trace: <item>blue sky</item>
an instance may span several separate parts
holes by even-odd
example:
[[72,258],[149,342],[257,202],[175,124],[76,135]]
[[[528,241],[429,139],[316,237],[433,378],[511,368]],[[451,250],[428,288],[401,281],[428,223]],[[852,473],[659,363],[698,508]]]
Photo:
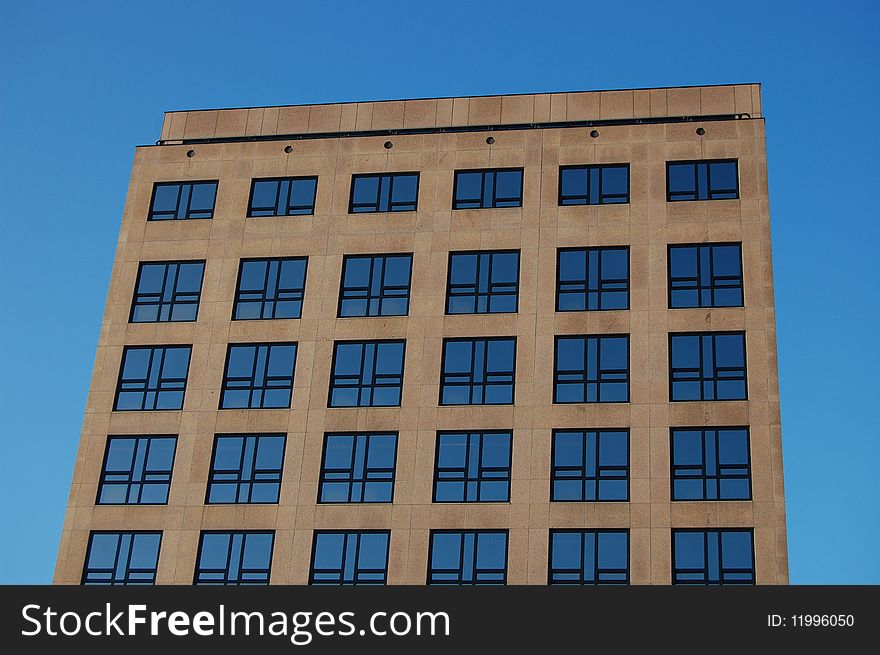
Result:
[[878,91],[880,6],[875,2],[543,2],[256,2],[0,2],[0,386],[0,582],[43,583],[51,579],[134,148],[158,139],[163,111],[175,109],[762,81],[768,140],[791,578],[794,583],[880,583],[880,435],[875,409],[880,405],[877,272],[878,212]]

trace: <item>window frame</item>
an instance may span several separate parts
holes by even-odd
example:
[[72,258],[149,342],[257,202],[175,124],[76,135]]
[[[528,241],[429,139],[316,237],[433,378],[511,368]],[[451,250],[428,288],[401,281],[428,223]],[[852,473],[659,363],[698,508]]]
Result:
[[[483,250],[449,251],[447,261],[447,268],[444,316],[460,316],[491,314],[518,314],[522,256],[520,249],[502,249],[500,250]],[[453,297],[452,266],[453,259],[458,256],[476,256],[476,279],[473,285],[474,294],[457,293],[454,297],[474,297],[474,308],[478,310],[480,297],[485,295],[487,311],[461,312],[450,313],[450,303]],[[507,284],[497,283],[492,281],[493,260],[495,255],[508,255],[517,254],[517,271],[516,288],[513,293],[492,291],[492,285],[511,286]],[[493,296],[513,296],[515,303],[512,311],[496,312],[488,311]],[[484,254],[488,256],[487,263],[488,271],[487,289],[486,293],[480,293],[480,273]],[[455,286],[472,286],[468,285],[456,284]]]
[[[340,278],[336,318],[375,318],[389,316],[409,316],[410,303],[412,292],[413,252],[402,253],[350,254],[343,255]],[[405,296],[388,296],[386,291],[398,289],[399,285],[385,285],[383,280],[379,282],[378,296],[372,295],[372,284],[374,268],[374,262],[377,258],[382,260],[382,277],[384,278],[388,258],[395,257],[409,257],[409,274],[407,280]],[[345,282],[347,263],[353,259],[366,259],[370,259],[370,270],[366,287],[346,287]],[[342,315],[343,300],[357,300],[362,298],[345,298],[346,290],[365,289],[367,295],[362,297],[366,302],[367,313]],[[406,298],[406,311],[402,314],[383,314],[381,311],[385,298],[396,299]],[[376,314],[370,314],[370,302],[376,298],[380,312]]]
[[[742,249],[742,242],[707,242],[703,243],[683,243],[667,244],[667,305],[670,310],[685,309],[698,309],[744,307],[745,303],[744,272]],[[714,273],[715,247],[738,247],[740,273],[738,277],[739,284],[719,287],[715,285],[716,280],[736,279],[731,276],[716,276]],[[673,288],[673,280],[686,281],[692,278],[673,278],[672,271],[672,250],[695,247],[697,259],[696,274],[694,286]],[[719,305],[714,303],[715,293],[718,289],[725,290],[740,289],[741,302],[736,305]],[[696,290],[699,305],[673,306],[673,291],[682,291]],[[705,285],[702,278],[701,251],[705,247],[708,251],[709,271],[709,281]],[[702,294],[703,290],[708,290],[712,303],[707,305],[702,303]]]
[[[441,346],[441,360],[439,394],[438,405],[454,407],[481,406],[512,406],[516,404],[516,381],[518,342],[517,336],[502,336],[478,337],[447,337],[442,339]],[[453,383],[453,387],[465,387],[469,389],[468,398],[470,402],[473,398],[475,370],[474,372],[476,347],[478,342],[485,342],[484,351],[484,364],[482,387],[482,398],[484,402],[476,403],[472,402],[464,403],[443,403],[443,397],[444,387],[448,385],[445,381],[446,372],[447,344],[455,342],[472,342],[471,361],[471,367],[468,373],[471,382],[465,383]],[[486,379],[488,372],[486,368],[488,345],[492,341],[513,341],[513,360],[509,383],[505,382],[490,385]],[[510,384],[511,401],[503,403],[485,403],[486,386],[504,386]],[[448,375],[459,376],[464,375],[464,373],[453,373]],[[505,373],[494,373],[491,375],[509,375]]]
[[[154,181],[151,196],[147,217],[147,222],[158,222],[178,220],[212,220],[216,211],[217,195],[219,188],[219,179],[208,180],[162,181]],[[211,216],[201,216],[191,217],[189,216],[192,197],[192,187],[200,184],[215,184],[214,197],[210,212]],[[177,204],[174,216],[169,218],[154,218],[154,205],[158,188],[164,186],[172,186],[174,185],[179,186]],[[183,217],[176,216],[180,211],[180,202],[183,185],[190,185],[190,190],[187,199],[187,208]]]
[[[236,286],[233,299],[231,321],[292,320],[299,320],[302,316],[302,307],[304,303],[306,286],[308,278],[308,256],[287,256],[283,257],[266,257],[240,258],[236,281]],[[240,299],[242,278],[245,264],[254,262],[266,262],[266,272],[262,291],[245,291],[244,293],[261,293],[260,299]],[[279,285],[283,263],[290,261],[304,261],[302,286],[301,290],[295,288],[279,290]],[[260,318],[237,318],[236,315],[238,306],[240,302],[251,303],[260,302]],[[295,317],[276,317],[278,302],[298,301],[300,305],[299,315]],[[271,264],[277,262],[278,266],[276,271],[274,289],[275,297],[269,300],[268,293]],[[268,302],[273,302],[272,316],[267,318],[262,317]],[[279,298],[278,293],[299,294],[300,298]]]
[[[630,502],[631,480],[631,429],[627,427],[583,428],[554,428],[551,432],[550,477],[550,502],[590,502]],[[583,465],[580,467],[584,474],[578,477],[558,478],[557,469],[577,470],[578,466],[556,466],[557,434],[568,432],[580,432],[583,440]],[[604,466],[600,464],[602,433],[621,432],[626,433],[627,446],[626,463],[623,469],[626,474],[622,477],[602,477],[602,470],[621,470],[620,465]],[[595,499],[582,498],[578,500],[566,499],[558,499],[554,497],[554,482],[560,480],[576,480],[580,482],[582,491],[588,481],[593,481],[595,486]],[[626,493],[625,498],[602,498],[600,494],[600,483],[603,479],[615,481],[624,480],[626,484]],[[596,459],[596,472],[594,476],[588,476],[586,463],[587,453],[586,443],[588,433],[594,433],[596,437],[595,455]]]
[[[548,543],[547,586],[626,586],[630,584],[630,574],[632,550],[630,528],[549,528]],[[558,573],[566,571],[579,574],[578,582],[560,581],[554,580],[553,551],[553,539],[556,534],[579,534],[581,538],[581,566],[578,571],[567,569],[554,569]],[[603,573],[599,566],[599,538],[602,533],[621,534],[626,534],[626,556],[627,568],[622,572],[618,569],[605,569],[604,574],[624,573],[625,580],[612,580],[600,581],[600,577]],[[594,547],[593,568],[594,578],[591,582],[585,579],[585,564],[583,556],[584,540],[588,535],[592,536],[594,541]]]
[[[671,528],[671,584],[675,586],[752,586],[757,585],[754,528],[704,527],[706,528]],[[738,581],[724,582],[725,569],[721,565],[723,558],[722,533],[749,533],[751,545],[751,560],[752,566],[749,572],[752,576],[750,581]],[[703,581],[677,581],[677,573],[700,572],[696,569],[678,569],[676,563],[676,537],[677,533],[703,533],[704,560]],[[708,539],[710,532],[717,533],[718,545],[717,557],[718,569],[718,582],[708,581],[709,558]],[[734,573],[743,571],[739,569],[732,569]]]
[[[560,165],[558,171],[558,189],[557,206],[561,207],[576,206],[589,206],[629,204],[631,196],[631,170],[630,163],[616,163],[600,164],[591,164]],[[620,202],[601,202],[604,197],[619,197],[623,194],[605,194],[602,190],[603,171],[610,168],[625,168],[627,181],[625,199]],[[563,196],[563,171],[572,171],[574,170],[584,170],[587,175],[587,193],[584,197],[585,202],[574,202],[564,203],[564,198],[579,198],[583,196]],[[591,186],[590,179],[595,172],[599,172],[598,193],[598,202],[590,202],[591,196],[590,192]]]
[[[349,215],[384,213],[417,212],[418,208],[420,185],[420,171],[391,171],[378,173],[355,173],[351,175],[348,211]],[[354,203],[356,179],[378,178],[376,201],[375,205],[362,203],[357,204],[371,207],[375,206],[376,210],[356,211]],[[394,177],[415,176],[416,180],[415,198],[413,203],[397,203],[407,205],[406,209],[395,209],[393,197],[394,188]],[[382,209],[382,187],[384,178],[388,178],[388,209]],[[413,208],[408,207],[412,204]]]
[[[308,582],[308,586],[388,586],[388,567],[390,559],[391,541],[391,529],[354,529],[317,529],[313,530]],[[343,535],[343,548],[339,582],[315,581],[315,558],[317,554],[318,537],[325,534],[333,535],[338,534]],[[382,581],[367,581],[357,582],[357,577],[363,572],[377,572],[373,569],[359,569],[357,565],[361,552],[361,537],[365,534],[382,534],[386,536],[384,576]],[[348,547],[348,539],[349,535],[356,535],[357,539],[354,572],[354,581],[348,583],[344,582],[345,570],[345,557]],[[331,573],[336,570],[321,569],[318,571]]]
[[[105,441],[104,453],[96,493],[95,505],[121,506],[134,505],[155,505],[160,506],[167,505],[173,478],[174,464],[176,459],[179,434],[149,434],[147,435],[108,435]],[[131,465],[128,471],[128,481],[106,481],[109,454],[112,440],[126,440],[135,442]],[[174,439],[174,446],[167,474],[168,480],[147,480],[148,476],[160,474],[148,471],[147,466],[152,439]],[[131,486],[135,484],[140,485],[137,502],[102,502],[101,499],[103,487],[108,484],[118,486],[124,484],[128,487],[125,495],[127,500],[131,491]],[[140,502],[143,492],[143,487],[147,485],[153,486],[166,485],[165,501],[161,503]],[[147,440],[140,473],[141,478],[138,482],[133,480],[137,466],[137,454],[140,440]],[[116,473],[110,475],[122,475],[122,473]]]
[[[669,430],[670,437],[669,448],[670,474],[670,502],[747,502],[753,500],[751,443],[751,436],[749,426],[702,426],[698,427],[676,426],[671,426]],[[682,431],[700,432],[701,438],[702,461],[699,467],[701,471],[699,476],[676,476],[676,469],[686,468],[697,469],[697,465],[689,466],[675,464],[675,433]],[[745,468],[745,474],[735,475],[721,475],[723,466],[720,461],[718,441],[720,437],[719,431],[745,431],[746,461],[744,465],[740,464],[726,465],[730,468]],[[725,479],[746,479],[748,488],[748,495],[744,498],[725,498],[721,496],[720,482]],[[702,481],[702,498],[676,498],[675,483],[679,479]],[[706,432],[714,432],[715,448],[715,466],[716,474],[710,477],[706,472]],[[706,484],[713,479],[716,489],[716,498],[712,499],[706,498]]]
[[[333,352],[331,361],[327,404],[327,408],[333,409],[340,408],[367,407],[401,407],[403,398],[405,372],[406,368],[406,353],[407,339],[343,339],[333,341]],[[337,386],[334,382],[335,378],[340,377],[352,378],[351,375],[337,376],[335,372],[339,344],[356,344],[362,345],[360,370],[358,376],[358,384],[340,388],[358,389],[358,402],[361,392],[365,386],[369,387],[371,403],[366,405],[359,404],[353,405],[336,405],[332,404],[334,390]],[[376,364],[378,360],[379,345],[384,343],[397,343],[402,344],[400,376],[399,385],[376,385]],[[383,387],[399,386],[399,398],[397,405],[378,405],[372,404],[374,394],[376,386]],[[366,347],[371,344],[376,345],[373,356],[372,381],[369,385],[362,384],[364,369]]]
[[[631,402],[632,385],[631,366],[631,335],[622,333],[600,334],[563,334],[554,336],[553,383],[553,404],[565,405],[578,404],[622,404]],[[559,372],[558,368],[560,340],[580,338],[585,340],[584,345],[585,367],[583,374],[584,400],[572,401],[558,401]],[[601,400],[601,388],[603,372],[601,368],[601,340],[607,338],[622,338],[626,340],[627,358],[626,379],[605,381],[610,384],[618,384],[625,382],[627,391],[625,400]],[[589,361],[587,357],[589,339],[597,339],[596,381],[592,382],[588,379]],[[596,400],[592,401],[588,400],[588,384],[596,384]],[[620,373],[619,369],[609,369],[606,374]],[[574,381],[565,381],[564,384],[570,384]]]
[[[295,216],[314,216],[317,197],[318,175],[307,175],[305,176],[288,176],[257,178],[252,178],[247,207],[246,218],[269,218]],[[276,213],[254,215],[254,211],[265,211],[265,209],[253,208],[255,187],[258,182],[277,182],[275,194],[276,199],[273,209],[277,209],[279,202],[280,191],[283,182],[289,182],[288,186],[287,201],[285,205],[287,213],[281,214]],[[314,181],[314,191],[310,206],[290,206],[290,200],[293,194],[293,189],[295,181]],[[290,209],[309,208],[308,212],[291,212]]]
[[[456,169],[453,174],[452,211],[487,209],[514,209],[523,207],[525,186],[524,167],[500,167],[496,168]],[[496,191],[496,178],[498,172],[520,172],[519,205],[497,206],[499,201]],[[481,173],[481,191],[479,207],[458,207],[459,203],[476,201],[472,200],[459,200],[457,195],[459,182],[459,175],[467,173]],[[492,189],[492,200],[490,205],[484,205],[485,179],[488,173],[493,174]],[[506,199],[502,198],[502,202],[515,200],[512,198]]]
[[[746,330],[724,330],[721,331],[669,332],[667,341],[668,359],[669,402],[740,402],[749,400],[748,361]],[[719,380],[728,381],[737,381],[741,378],[718,378],[718,367],[714,365],[716,351],[715,336],[729,336],[737,335],[742,337],[743,353],[742,378],[744,393],[742,398],[718,398],[717,387]],[[697,373],[701,376],[692,380],[677,380],[698,382],[700,386],[700,397],[692,399],[674,399],[675,368],[673,366],[673,337],[689,337],[699,337],[699,347],[698,351],[699,367]],[[702,377],[704,368],[703,340],[704,336],[712,336],[713,377],[709,378]],[[706,382],[712,382],[714,392],[714,398],[704,398],[705,386]],[[682,369],[686,371],[692,369]]]
[[[508,577],[510,541],[508,529],[481,528],[477,529],[468,528],[466,529],[433,529],[429,530],[426,584],[428,586],[506,586]],[[454,534],[459,535],[461,540],[458,575],[458,582],[432,581],[432,561],[435,543],[434,539],[437,534]],[[484,534],[488,535],[495,534],[503,534],[505,539],[504,556],[504,566],[501,581],[477,581],[477,568],[476,564],[479,552],[479,536]],[[473,550],[471,560],[473,564],[472,579],[468,582],[461,581],[465,572],[463,568],[465,559],[463,555],[465,538],[469,533],[474,535]],[[436,571],[453,573],[452,569],[439,569]],[[488,569],[490,573],[499,569]]]
[[[323,438],[321,459],[317,489],[317,496],[316,505],[361,505],[365,504],[376,505],[393,503],[396,484],[396,468],[399,451],[399,431],[364,431],[357,430],[349,432],[325,432]],[[395,440],[394,455],[389,478],[391,489],[389,500],[375,501],[363,500],[365,485],[371,481],[384,482],[383,478],[373,480],[369,477],[371,472],[367,464],[369,459],[369,448],[372,437],[393,435]],[[329,469],[331,472],[350,473],[347,480],[339,479],[329,480],[334,483],[348,483],[348,501],[322,501],[323,484],[327,481],[326,475],[328,470],[326,463],[328,444],[331,438],[350,436],[354,438],[352,453],[352,463],[348,469]],[[358,437],[365,437],[362,477],[357,480],[354,460],[356,456]],[[351,500],[353,488],[356,483],[362,484],[361,493],[361,500]],[[378,469],[381,473],[388,469]]]
[[[272,567],[274,556],[274,547],[276,543],[276,530],[254,530],[244,529],[224,530],[200,530],[194,569],[193,586],[266,586],[271,583]],[[272,535],[268,556],[269,566],[266,572],[266,582],[260,582],[242,583],[241,578],[243,567],[239,566],[238,577],[236,582],[230,584],[227,578],[231,561],[232,542],[237,534],[243,536],[240,552],[239,565],[243,561],[247,538],[251,535],[263,535],[265,534]],[[206,581],[199,582],[200,565],[204,543],[204,537],[209,534],[217,534],[228,535],[230,544],[227,553],[226,566],[223,571],[224,575],[223,582]],[[262,569],[254,569],[255,572],[262,572]],[[205,569],[209,571],[220,571],[215,569]]]
[[[666,202],[690,202],[716,200],[740,200],[740,187],[738,158],[718,158],[716,159],[703,159],[675,160],[666,162]],[[669,170],[671,165],[694,165],[694,183],[693,198],[673,198],[673,195],[685,195],[685,192],[672,192],[670,188],[670,181]],[[711,165],[722,163],[734,163],[736,171],[736,190],[722,189],[712,190],[711,185]],[[706,165],[706,198],[699,198],[699,178],[698,167],[702,164]],[[714,198],[713,194],[731,193],[736,193],[733,198]]]
[[[556,268],[555,313],[608,311],[629,311],[631,296],[631,246],[575,246],[573,247],[557,247],[556,252]],[[583,293],[585,300],[585,309],[560,309],[560,302],[562,290],[561,267],[563,253],[581,251],[585,253],[586,263],[584,282],[584,292],[565,290],[566,294]],[[626,251],[627,275],[625,282],[626,286],[625,290],[615,289],[604,289],[602,285],[620,283],[620,280],[606,280],[601,277],[603,251]],[[602,308],[604,294],[617,294],[622,292],[626,294],[626,308]],[[593,251],[597,253],[597,268],[599,276],[596,282],[597,286],[596,290],[591,290],[591,281],[589,277],[590,265],[590,255]],[[590,310],[590,297],[595,293],[598,307]],[[564,284],[573,284],[576,282],[567,282]]]
[[[203,288],[206,263],[206,260],[169,260],[167,261],[142,261],[138,263],[138,269],[135,281],[129,315],[129,324],[176,323],[197,322]],[[165,265],[165,272],[163,276],[163,284],[157,302],[138,302],[139,295],[146,296],[153,296],[157,294],[139,294],[139,288],[144,267]],[[202,268],[199,283],[199,289],[197,294],[176,291],[180,275],[180,266],[184,264],[201,264]],[[154,321],[135,321],[135,310],[140,306],[156,306],[158,319]],[[177,320],[171,319],[175,305],[195,305],[195,313],[193,319]],[[172,299],[166,303],[163,299],[168,278],[168,267],[176,264],[177,267],[172,285]],[[188,296],[196,294],[196,301],[176,300],[178,293]],[[161,320],[162,309],[165,305],[169,307],[169,320]]]
[[[162,543],[164,534],[162,530],[91,530],[89,533],[81,577],[80,586],[154,586],[158,572],[159,560],[161,553]],[[90,571],[102,571],[107,569],[89,569],[89,563],[93,546],[93,536],[98,535],[107,534],[118,535],[115,558],[118,562],[121,541],[124,536],[132,535],[132,542],[129,546],[128,556],[130,561],[134,539],[137,535],[158,535],[159,541],[156,551],[155,567],[152,571],[152,581],[140,583],[132,583],[128,581],[131,573],[130,567],[126,565],[124,582],[116,583],[115,577],[111,578],[109,583],[103,584],[99,582],[89,582],[87,578]],[[116,565],[113,570],[115,576]],[[138,572],[137,568],[134,572]]]
[[[182,411],[185,404],[189,370],[192,363],[192,344],[156,344],[154,345],[127,345],[123,347],[119,363],[119,369],[112,408],[112,412],[145,411]],[[147,370],[147,377],[144,381],[145,386],[143,391],[122,389],[124,369],[128,352],[136,350],[150,350],[163,349],[162,360],[159,365],[160,367],[159,376],[161,376],[161,368],[164,364],[165,350],[183,348],[188,349],[186,372],[181,388],[161,389],[162,378],[158,377],[157,382],[160,386],[151,391],[149,385],[154,354],[151,354]],[[145,407],[148,393],[155,393],[153,405],[158,401],[158,394],[163,391],[180,391],[181,395],[180,407],[171,409],[165,408],[159,409],[155,407],[149,409]],[[119,396],[124,391],[144,394],[139,408],[123,409],[118,408]],[[180,382],[180,378],[170,378],[165,382],[173,384]]]
[[[261,342],[249,343],[235,342],[227,344],[218,402],[218,410],[225,410],[290,409],[292,404],[296,370],[296,364],[299,352],[299,342]],[[266,384],[270,377],[279,377],[268,375],[269,364],[271,357],[271,349],[274,345],[283,347],[294,346],[292,368],[290,374],[289,398],[287,406],[281,407],[264,407],[265,391],[271,389],[280,389],[288,387],[271,387]],[[248,387],[229,387],[229,366],[232,350],[238,347],[255,347],[253,366],[250,379],[252,385]],[[256,365],[259,358],[259,351],[260,347],[268,347],[263,372],[263,384],[259,389],[263,392],[260,405],[256,407],[251,405],[253,393],[258,388],[254,386],[256,381]],[[249,391],[249,401],[247,407],[224,407],[225,391],[241,391],[246,389]],[[244,379],[236,377],[235,379]]]
[[[512,475],[513,429],[488,429],[486,430],[440,430],[436,431],[432,488],[432,503],[448,504],[453,503],[499,503],[510,504],[510,498]],[[461,478],[446,478],[441,480],[440,454],[442,437],[462,434],[466,435],[465,456],[465,462]],[[483,457],[484,439],[485,435],[506,435],[508,438],[507,467],[482,466]],[[462,483],[463,498],[459,500],[438,500],[437,495],[437,486],[439,481],[452,482],[458,482]],[[481,500],[483,481],[498,482],[507,482],[507,489],[506,498],[502,500]],[[474,435],[479,437],[479,451],[476,478],[469,477],[470,444]],[[475,482],[476,492],[476,498],[472,500],[468,499],[468,486],[470,482]],[[485,478],[483,473],[495,471],[502,472],[506,470],[506,477],[495,477]],[[459,467],[446,467],[446,470],[459,471]]]
[[[231,506],[246,505],[278,505],[280,501],[281,488],[282,484],[287,443],[287,433],[215,433],[209,463],[204,505],[227,505]],[[238,470],[228,469],[222,469],[219,473],[234,474],[238,476],[235,480],[214,480],[218,472],[215,467],[218,443],[221,438],[238,438],[242,440],[241,457]],[[265,437],[282,438],[281,458],[279,469],[258,469],[256,463],[256,456],[259,450],[260,440]],[[253,493],[253,488],[259,474],[277,474],[277,481],[271,479],[267,481],[278,485],[278,500],[266,502],[256,502],[251,500]],[[238,498],[243,484],[249,485],[248,494],[248,500],[228,502],[211,501],[211,491],[213,483],[229,485],[236,484],[236,498]],[[250,458],[251,462],[250,480],[243,480],[245,462],[248,458],[246,452],[248,441],[251,437],[255,438],[253,454]],[[268,480],[258,480],[263,483]]]

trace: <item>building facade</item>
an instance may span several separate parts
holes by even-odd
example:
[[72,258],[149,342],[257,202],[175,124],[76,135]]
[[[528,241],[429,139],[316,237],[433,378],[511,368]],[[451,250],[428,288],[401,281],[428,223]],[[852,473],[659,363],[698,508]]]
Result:
[[765,138],[759,84],[167,112],[158,143],[136,149],[55,574],[59,584],[784,584],[788,578]]

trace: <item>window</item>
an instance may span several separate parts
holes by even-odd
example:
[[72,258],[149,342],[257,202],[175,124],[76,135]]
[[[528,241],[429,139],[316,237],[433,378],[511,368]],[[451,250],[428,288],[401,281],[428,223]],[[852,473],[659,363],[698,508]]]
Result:
[[497,169],[456,171],[454,180],[453,203],[453,210],[464,209],[518,207],[522,206],[523,169]]
[[335,343],[328,406],[334,407],[379,406],[399,406],[401,402],[405,345],[405,341],[344,341]]
[[82,585],[155,585],[156,572],[162,532],[90,532],[82,580]]
[[124,347],[121,368],[117,389],[114,410],[120,411],[137,410],[182,410],[191,351],[191,346],[145,346],[143,347]]
[[667,202],[682,201],[728,199],[738,199],[738,165],[736,159],[714,160],[667,162]]
[[304,294],[307,265],[307,257],[295,258],[247,259],[241,261],[235,297],[233,320],[260,319],[277,319],[300,318]]
[[298,177],[254,179],[252,183],[247,216],[252,217],[298,215],[310,215],[314,214],[317,179],[316,175],[308,177]]
[[514,400],[516,345],[516,340],[513,336],[492,338],[473,339],[465,338],[444,340],[443,349],[440,400],[440,405],[481,404],[513,404]]
[[629,430],[554,430],[551,460],[551,501],[627,501],[629,497]]
[[519,263],[520,255],[518,251],[497,251],[491,252],[449,253],[446,314],[496,313],[517,312],[518,303]]
[[297,347],[297,343],[275,343],[273,344],[249,344],[229,345],[221,393],[220,409],[263,408],[290,408]]
[[152,221],[163,220],[211,219],[213,217],[217,187],[217,181],[200,181],[198,182],[174,182],[158,183],[154,185],[148,219]]
[[510,431],[486,431],[482,432],[439,432],[437,436],[433,502],[508,502],[510,493],[512,435]]
[[344,256],[338,313],[338,317],[371,316],[405,316],[408,312],[411,278],[412,254],[400,255],[354,255]]
[[755,584],[753,533],[751,529],[691,530],[672,530],[673,584],[706,585]]
[[309,585],[385,585],[387,581],[387,573],[390,532],[386,531],[314,531],[312,562],[309,580]]
[[564,248],[558,250],[557,273],[557,296],[556,311],[615,310],[629,309],[629,247],[598,247],[596,248]]
[[202,531],[200,538],[194,582],[197,585],[265,585],[269,583],[274,537],[274,531],[244,531],[226,532]]
[[675,401],[704,400],[743,400],[747,399],[745,336],[744,332],[717,332],[713,333],[696,333],[670,334],[670,400]]
[[629,164],[614,164],[612,165],[566,166],[560,167],[559,192],[559,205],[588,205],[629,203]]
[[419,173],[389,173],[387,174],[367,174],[353,175],[352,180],[349,213],[366,213],[408,211],[416,211],[418,198]]
[[206,504],[238,503],[243,504],[278,503],[286,440],[284,435],[273,434],[263,435],[248,434],[244,435],[216,435],[207,490]]
[[704,244],[700,245],[674,245],[669,247],[669,308],[721,307],[738,307],[743,305],[743,279],[741,249],[741,244]]
[[548,585],[626,585],[629,581],[629,534],[627,530],[550,530],[550,555]]
[[152,322],[172,322],[195,321],[197,316],[205,262],[163,262],[161,263],[140,263],[130,319],[131,323]]
[[508,532],[496,530],[477,530],[455,531],[438,530],[431,531],[428,558],[429,564],[427,585],[506,585],[507,553]]
[[596,336],[556,336],[555,348],[554,403],[629,402],[629,335],[624,335]]
[[319,486],[318,503],[391,503],[393,498],[396,457],[397,433],[342,433],[325,435]]
[[672,500],[751,500],[749,437],[748,428],[671,428],[671,456]]
[[176,447],[176,436],[148,436],[114,437],[110,436],[107,441],[96,502],[98,504],[167,504]]

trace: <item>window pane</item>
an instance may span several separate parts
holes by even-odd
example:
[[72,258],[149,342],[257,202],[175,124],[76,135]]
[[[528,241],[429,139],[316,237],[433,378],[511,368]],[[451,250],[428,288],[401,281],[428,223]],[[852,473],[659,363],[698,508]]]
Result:
[[276,195],[278,192],[279,184],[277,180],[255,180],[253,184],[251,210],[252,216],[255,210],[266,211],[271,211],[274,215],[276,204]]
[[670,193],[679,194],[695,194],[695,173],[693,165],[689,164],[670,164],[668,167],[668,188]]
[[[352,205],[355,211],[362,211],[369,210],[368,206],[377,206],[380,177],[360,177],[354,178],[353,183],[354,187],[352,201]],[[358,205],[364,206],[359,210]],[[372,211],[378,211],[378,209],[372,209]]]
[[465,201],[476,202],[478,207],[482,196],[482,174],[478,172],[462,172],[456,174],[456,201]]
[[342,282],[340,292],[339,317],[406,315],[408,311],[410,288],[411,255],[364,255],[362,256],[345,256],[343,263]]

